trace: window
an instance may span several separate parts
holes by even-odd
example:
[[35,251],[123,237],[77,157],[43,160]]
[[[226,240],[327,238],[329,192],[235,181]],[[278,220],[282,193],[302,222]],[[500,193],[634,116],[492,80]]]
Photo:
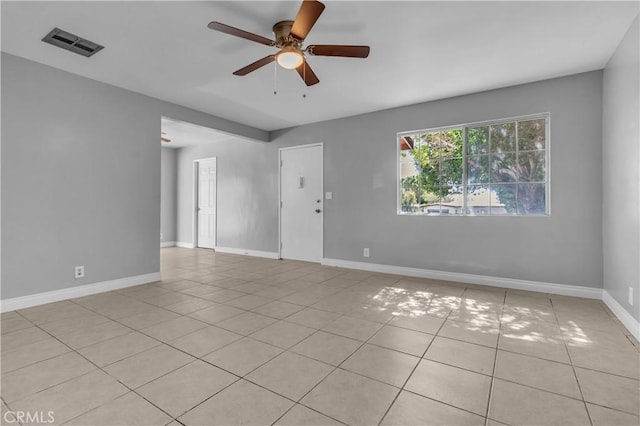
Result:
[[519,118],[402,133],[398,134],[399,188],[398,213],[424,215],[455,215],[459,216],[474,215],[549,215],[548,201],[549,179],[548,173],[549,155],[548,144],[549,114],[541,114]]

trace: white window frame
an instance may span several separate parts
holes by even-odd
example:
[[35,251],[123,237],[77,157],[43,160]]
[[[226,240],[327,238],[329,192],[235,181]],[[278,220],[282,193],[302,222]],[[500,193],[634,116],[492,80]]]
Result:
[[[396,138],[397,195],[396,200],[396,211],[398,216],[459,217],[510,217],[533,218],[547,218],[551,216],[551,201],[550,197],[551,175],[550,161],[551,141],[551,121],[549,112],[540,113],[474,122],[408,131],[398,132]],[[480,127],[514,122],[536,120],[545,119],[545,214],[527,215],[514,213],[510,214],[490,214],[476,215],[467,213],[467,188],[468,184],[467,157],[467,132],[468,128]],[[463,169],[462,185],[463,189],[463,205],[461,214],[429,214],[422,212],[410,212],[402,211],[401,200],[401,156],[400,139],[404,136],[413,135],[417,133],[428,133],[432,132],[456,130],[460,128],[463,132],[463,155],[462,159]],[[516,160],[519,151],[517,141],[517,125],[516,128]]]

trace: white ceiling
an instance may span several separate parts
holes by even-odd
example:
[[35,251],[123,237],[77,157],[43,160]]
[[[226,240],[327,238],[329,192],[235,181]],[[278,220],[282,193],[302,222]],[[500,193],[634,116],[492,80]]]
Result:
[[[638,2],[584,1],[556,2],[476,2],[325,1],[326,9],[307,38],[306,44],[364,44],[372,46],[369,59],[311,57],[309,61],[321,83],[307,89],[295,71],[278,70],[276,83],[273,64],[243,77],[232,76],[233,71],[269,54],[276,49],[207,29],[207,24],[214,20],[271,38],[271,27],[276,21],[294,18],[300,3],[296,1],[260,2],[188,2],[144,1],[140,2],[52,1],[48,2],[2,1],[2,50],[6,52],[71,72],[266,130],[271,130],[324,120],[603,68],[638,12]],[[41,42],[41,38],[56,26],[102,45],[106,48],[89,59]]]

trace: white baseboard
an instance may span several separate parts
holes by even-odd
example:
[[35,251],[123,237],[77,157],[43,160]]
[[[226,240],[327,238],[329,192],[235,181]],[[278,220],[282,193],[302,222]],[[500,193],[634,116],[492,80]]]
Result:
[[174,241],[168,241],[166,242],[161,242],[160,245],[161,248],[167,247],[171,247],[176,246],[176,242]]
[[30,295],[13,298],[0,301],[0,312],[7,312],[59,301],[115,290],[138,285],[144,284],[161,280],[161,276],[160,272],[155,272],[146,274],[107,281],[79,286]]
[[[255,250],[234,248],[224,247],[218,246],[213,249],[217,252],[222,253],[242,255],[264,258],[273,259],[279,259],[279,253],[275,252],[271,252]],[[177,247],[188,248],[194,248],[193,243],[179,242],[174,243]]]
[[530,291],[587,298],[596,299],[602,299],[602,289],[589,287],[566,285],[489,276],[422,269],[388,265],[323,258],[322,265],[384,273],[448,281],[491,286]]
[[254,250],[242,249],[223,247],[216,247],[214,251],[221,253],[236,254],[257,257],[273,259],[279,259],[279,253],[275,252],[271,252]]
[[622,323],[632,334],[637,340],[640,340],[640,323],[616,300],[611,296],[607,289],[603,290],[603,295],[602,299],[604,302],[611,310]]

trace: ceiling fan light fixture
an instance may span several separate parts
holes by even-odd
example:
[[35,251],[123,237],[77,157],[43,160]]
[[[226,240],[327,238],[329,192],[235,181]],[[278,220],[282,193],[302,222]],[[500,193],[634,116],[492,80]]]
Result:
[[304,61],[302,53],[298,50],[292,47],[284,47],[277,55],[276,59],[278,64],[282,67],[286,69],[295,69],[299,67]]

